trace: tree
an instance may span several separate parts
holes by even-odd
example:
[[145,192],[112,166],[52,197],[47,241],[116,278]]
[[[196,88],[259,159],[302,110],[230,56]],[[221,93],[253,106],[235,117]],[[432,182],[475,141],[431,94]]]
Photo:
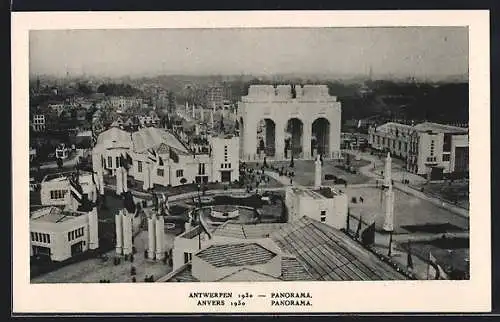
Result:
[[294,158],[293,153],[291,157],[290,168],[294,168]]
[[180,182],[181,184],[185,184],[187,181],[187,179],[185,178],[181,178]]

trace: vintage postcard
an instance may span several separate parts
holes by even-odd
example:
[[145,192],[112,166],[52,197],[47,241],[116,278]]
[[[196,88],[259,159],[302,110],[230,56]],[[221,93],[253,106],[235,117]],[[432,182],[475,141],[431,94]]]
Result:
[[288,12],[168,12],[16,13],[12,14],[13,118],[13,296],[14,312],[270,313],[401,312],[488,312],[490,308],[489,23],[488,11],[392,11]]

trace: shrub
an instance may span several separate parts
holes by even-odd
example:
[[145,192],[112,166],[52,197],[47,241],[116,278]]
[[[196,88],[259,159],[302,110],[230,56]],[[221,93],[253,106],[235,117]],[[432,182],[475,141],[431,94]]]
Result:
[[188,181],[184,178],[181,178],[180,181],[181,184],[184,184]]

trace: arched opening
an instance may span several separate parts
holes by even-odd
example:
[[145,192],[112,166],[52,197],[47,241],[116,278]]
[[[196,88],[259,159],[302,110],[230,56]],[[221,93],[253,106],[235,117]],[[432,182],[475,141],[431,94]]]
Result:
[[291,153],[295,157],[300,157],[302,153],[302,146],[303,126],[303,122],[297,118],[293,118],[288,120],[285,131],[285,149],[284,153],[287,158],[291,157]]
[[274,120],[266,118],[260,121],[257,126],[257,154],[263,153],[267,156],[275,156],[275,130],[276,126]]
[[328,155],[330,151],[329,150],[330,122],[324,118],[317,118],[312,124],[312,128],[311,151],[311,155],[315,156],[315,152],[322,155]]

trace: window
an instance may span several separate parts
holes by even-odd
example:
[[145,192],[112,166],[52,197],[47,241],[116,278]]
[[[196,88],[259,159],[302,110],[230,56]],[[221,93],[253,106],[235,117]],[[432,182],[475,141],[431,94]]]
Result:
[[31,241],[35,241],[35,233],[31,232],[30,233],[31,237]]
[[401,150],[402,146],[402,144],[400,140],[398,143],[398,149]]
[[183,171],[181,168],[180,170],[176,170],[176,177],[179,177],[177,178],[182,177],[183,177]]
[[108,161],[108,168],[112,168],[112,157],[110,156],[109,155],[107,159]]
[[184,252],[184,262],[185,264],[191,261],[192,259],[192,254],[190,253]]
[[51,192],[50,190],[50,195],[51,199],[64,199],[67,191],[65,190],[52,190]]
[[137,166],[138,172],[141,173],[142,173],[143,169],[142,168],[142,161],[138,161]]
[[320,214],[320,220],[321,222],[325,222],[326,220],[326,211],[322,210]]
[[48,243],[52,242],[50,240],[50,235],[48,234],[46,234],[47,238],[47,243]]
[[120,159],[117,155],[117,157],[115,157],[116,168],[119,168],[120,166]]
[[71,241],[71,232],[68,232],[68,241]]
[[163,177],[164,175],[164,169],[157,169],[157,175]]
[[228,168],[231,168],[231,163],[228,163]]
[[224,163],[222,163],[221,166],[221,168],[224,168]]
[[450,154],[443,154],[442,159],[444,161],[450,161]]

